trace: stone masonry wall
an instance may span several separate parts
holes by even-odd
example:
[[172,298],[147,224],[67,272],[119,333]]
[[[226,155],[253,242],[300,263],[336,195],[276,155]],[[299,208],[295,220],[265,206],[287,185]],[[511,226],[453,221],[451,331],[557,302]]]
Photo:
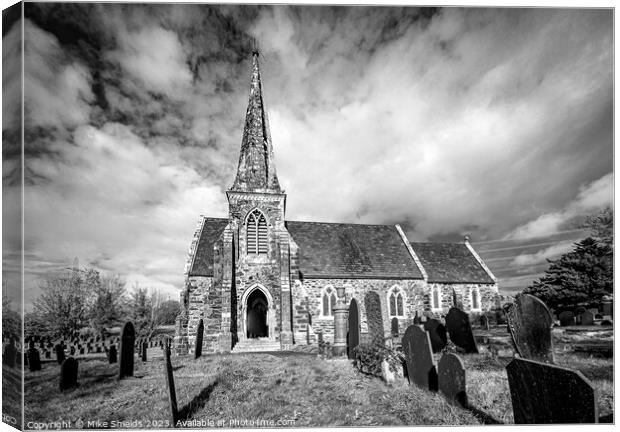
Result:
[[[470,290],[478,288],[480,295],[479,299],[482,311],[491,310],[495,304],[495,298],[498,293],[498,288],[497,284],[490,285],[488,284],[456,284],[428,283],[428,287],[424,297],[424,315],[436,318],[443,318],[454,305],[453,298],[453,290],[456,292],[457,300],[462,303],[463,311],[471,313],[471,301]],[[441,289],[441,310],[434,311],[431,307],[431,297],[434,289]],[[475,313],[479,311],[472,311]]]

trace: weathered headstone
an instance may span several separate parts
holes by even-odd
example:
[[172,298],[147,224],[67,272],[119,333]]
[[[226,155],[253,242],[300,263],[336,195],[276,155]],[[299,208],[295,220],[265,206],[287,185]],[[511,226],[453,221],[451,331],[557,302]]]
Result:
[[436,353],[441,351],[446,346],[447,342],[447,333],[446,328],[440,321],[431,318],[424,323],[424,330],[428,331],[433,352]]
[[369,336],[370,343],[373,345],[378,345],[383,346],[385,337],[384,334],[383,318],[379,293],[372,291],[366,293],[364,298],[366,313]]
[[115,345],[111,345],[108,351],[108,358],[109,364],[117,363],[118,359],[117,349]]
[[451,308],[445,318],[447,330],[451,341],[456,345],[464,349],[466,353],[478,353],[478,349],[476,343],[471,327],[468,314],[457,308]]
[[586,326],[590,326],[594,324],[594,315],[591,311],[587,310],[581,314],[581,325]]
[[201,318],[198,325],[195,343],[194,355],[195,359],[201,357],[202,353],[203,338],[204,330],[204,324],[202,319]]
[[486,330],[489,330],[489,320],[487,316],[485,315],[481,315],[479,321],[481,327]]
[[141,360],[144,362],[148,361],[147,360],[147,351],[148,345],[146,341],[143,341],[141,345]]
[[135,331],[133,324],[130,322],[126,322],[123,328],[121,335],[119,377],[121,379],[129,376],[133,376],[134,362],[134,353]]
[[597,392],[588,379],[578,371],[527,359],[515,358],[506,366],[513,409],[515,424],[592,423],[598,423],[598,413]]
[[414,384],[422,388],[437,391],[438,387],[438,379],[437,372],[431,348],[430,338],[427,331],[423,330],[418,325],[411,325],[406,330],[402,340],[403,350],[405,354],[407,363],[407,373],[410,384]]
[[508,326],[514,346],[519,355],[523,358],[551,363],[554,363],[551,329],[553,325],[553,318],[551,313],[545,304],[540,300],[534,296],[527,294],[518,294],[515,298],[514,302],[506,308],[506,315],[508,322]]
[[576,324],[575,319],[575,317],[572,311],[562,311],[558,316],[560,323],[560,325],[564,327],[567,326],[572,326]]
[[70,357],[63,361],[61,367],[60,378],[60,382],[59,384],[60,390],[66,390],[77,386],[78,368],[78,361],[72,357]]
[[464,407],[468,407],[468,400],[466,390],[466,372],[463,364],[461,360],[457,355],[451,353],[447,353],[442,355],[438,365],[438,383],[439,391],[442,392],[451,403],[455,402]]
[[4,352],[2,357],[3,359],[3,363],[12,368],[15,367],[15,362],[17,351],[14,340],[12,339],[11,339],[8,345],[5,347]]
[[54,347],[56,358],[58,364],[61,365],[65,359],[65,354],[63,346],[59,343]]
[[172,427],[176,427],[176,423],[178,418],[178,411],[177,404],[175,387],[174,383],[173,370],[171,362],[171,354],[170,339],[166,339],[164,346],[164,357],[165,363],[166,381],[169,392],[168,391],[170,411],[171,415]]

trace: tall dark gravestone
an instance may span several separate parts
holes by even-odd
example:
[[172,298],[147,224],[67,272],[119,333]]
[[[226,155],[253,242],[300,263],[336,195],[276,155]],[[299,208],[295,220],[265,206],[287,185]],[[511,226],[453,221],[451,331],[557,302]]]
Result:
[[512,304],[506,307],[506,315],[508,322],[508,326],[515,349],[522,358],[550,363],[554,363],[551,329],[553,325],[553,316],[545,304],[540,300],[534,296],[527,294],[518,294]]
[[485,315],[481,315],[480,318],[480,326],[484,329],[488,331],[489,329],[489,318]]
[[360,327],[359,310],[357,302],[355,299],[352,299],[349,307],[348,320],[347,345],[347,355],[349,359],[354,359],[355,357],[354,349],[359,346],[360,332]]
[[461,360],[457,355],[450,353],[446,353],[441,358],[438,365],[438,383],[439,391],[445,395],[449,402],[453,403],[457,403],[463,407],[468,407],[468,400],[466,390],[466,372],[463,364]]
[[478,353],[478,349],[472,330],[468,314],[457,308],[451,308],[448,313],[445,319],[446,321],[446,325],[451,341],[456,345],[464,349],[466,353]]
[[14,340],[11,337],[9,344],[5,347],[3,355],[3,363],[12,368],[15,367],[17,351]]
[[147,354],[148,344],[144,339],[141,343],[141,360],[144,362],[148,361],[147,360]]
[[379,294],[373,291],[371,291],[366,294],[364,298],[370,343],[373,345],[377,345],[384,346],[385,341],[383,319],[380,298]]
[[168,389],[169,402],[172,425],[172,427],[176,427],[176,423],[178,418],[178,412],[175,387],[173,374],[173,370],[171,362],[171,354],[170,339],[166,339],[163,349],[164,349],[164,357],[165,365],[166,381]]
[[201,357],[202,353],[203,340],[204,328],[204,324],[202,318],[199,322],[197,332],[195,343],[195,347],[194,354],[195,359]]
[[543,424],[598,423],[598,397],[597,392],[590,382],[581,372],[553,365],[521,358],[515,358],[506,367],[513,408],[515,424]]
[[424,328],[429,334],[432,350],[435,353],[439,352],[445,348],[447,341],[447,333],[446,328],[440,321],[431,318],[424,323]]
[[411,325],[406,330],[402,340],[403,350],[406,356],[408,380],[410,384],[414,384],[422,388],[437,391],[438,389],[438,381],[437,370],[435,365],[429,336],[427,331],[423,330],[418,325]]
[[61,365],[65,359],[65,354],[63,346],[59,343],[60,344],[55,345],[54,350],[55,350],[56,358],[58,364]]
[[119,374],[120,379],[130,376],[133,376],[134,362],[134,354],[135,332],[134,325],[130,322],[126,322],[122,330],[121,337],[120,353]]
[[35,347],[35,343],[31,340],[29,344],[29,348],[27,353],[28,355],[28,365],[30,371],[36,371],[41,370],[40,355],[38,351]]
[[78,368],[78,361],[72,357],[65,359],[61,365],[60,380],[59,386],[61,391],[69,389],[77,386]]
[[398,318],[394,317],[391,321],[391,336],[394,338],[399,336],[399,323]]
[[108,356],[109,364],[117,363],[118,359],[118,355],[116,346],[113,344],[111,344],[108,352]]

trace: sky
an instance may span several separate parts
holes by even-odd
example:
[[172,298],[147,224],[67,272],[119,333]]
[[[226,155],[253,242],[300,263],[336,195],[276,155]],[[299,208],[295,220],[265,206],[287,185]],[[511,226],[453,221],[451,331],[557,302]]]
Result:
[[[249,92],[252,38],[258,43],[265,101],[269,117],[278,177],[287,194],[287,219],[332,222],[400,224],[411,241],[462,241],[465,234],[499,280],[500,293],[514,294],[542,275],[548,264],[589,234],[578,227],[585,217],[613,204],[613,12],[609,9],[533,9],[202,5],[26,3],[25,17],[25,172],[25,301],[27,310],[45,277],[70,267],[77,256],[80,266],[123,276],[128,283],[158,289],[176,300],[184,283],[183,268],[199,216],[227,217],[226,190],[233,185]],[[3,71],[3,220],[19,218],[19,103],[19,75],[6,65]],[[8,285],[18,282],[19,230],[3,225],[3,274]],[[3,62],[18,52],[20,27],[3,25]]]

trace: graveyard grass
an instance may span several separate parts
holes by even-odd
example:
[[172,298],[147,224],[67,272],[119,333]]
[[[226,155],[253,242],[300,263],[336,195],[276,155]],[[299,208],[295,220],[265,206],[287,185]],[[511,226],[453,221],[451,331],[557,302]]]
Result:
[[[326,361],[304,353],[215,355],[205,356],[195,360],[190,356],[172,358],[180,420],[224,421],[226,427],[244,426],[229,422],[259,420],[275,423],[262,426],[297,426],[464,425],[481,423],[481,418],[466,410],[451,405],[439,394],[418,389],[402,380],[389,387],[379,379],[358,373],[348,361]],[[143,364],[136,355],[134,377],[118,381],[118,364],[109,365],[104,358],[80,359],[78,380],[79,387],[61,394],[58,389],[59,366],[55,363],[45,363],[41,372],[26,373],[26,421],[76,420],[126,421],[142,421],[142,427],[166,427],[164,422],[170,418],[161,349],[150,349],[149,353],[158,351],[159,356]],[[512,409],[505,369],[509,359],[473,354],[461,354],[467,373],[469,403],[492,419],[512,424]],[[581,370],[599,391],[600,416],[613,413],[613,359],[600,359],[581,354],[557,355],[556,363]]]

